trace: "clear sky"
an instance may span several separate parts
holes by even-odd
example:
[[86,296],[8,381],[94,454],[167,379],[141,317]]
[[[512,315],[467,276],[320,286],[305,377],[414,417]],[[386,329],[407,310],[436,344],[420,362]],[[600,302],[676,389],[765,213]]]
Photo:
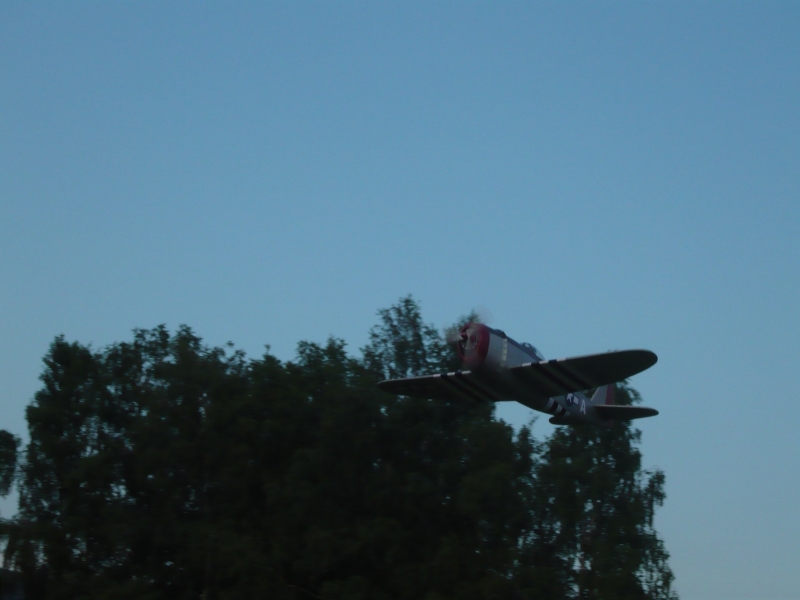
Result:
[[[548,358],[625,348],[652,348],[659,364],[631,381],[662,415],[641,422],[645,463],[666,470],[668,498],[657,519],[683,600],[796,598],[800,583],[800,432],[800,2],[431,3],[37,3],[0,2],[0,427],[24,435],[24,408],[38,387],[41,358],[57,333],[98,347],[130,338],[131,328],[187,323],[212,345],[232,341],[255,356],[269,343],[275,356],[291,360],[297,341],[343,337],[357,354],[379,310],[411,292],[422,304],[426,320],[443,327],[474,307],[487,306],[494,325],[539,347]],[[498,414],[517,425],[527,421],[533,411],[504,404]],[[551,427],[542,418],[535,427],[544,435]]]

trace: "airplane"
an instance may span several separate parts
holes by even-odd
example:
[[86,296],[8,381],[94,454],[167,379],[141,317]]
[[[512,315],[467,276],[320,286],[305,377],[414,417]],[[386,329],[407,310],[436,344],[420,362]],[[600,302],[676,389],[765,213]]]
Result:
[[[386,392],[413,397],[494,402],[508,400],[516,401],[530,408],[553,415],[548,422],[557,425],[584,423],[604,424],[654,416],[659,412],[654,408],[614,404],[614,384],[645,370],[657,363],[657,356],[649,350],[625,350],[546,361],[543,355],[529,343],[518,343],[499,330],[475,322],[464,325],[459,331],[457,352],[467,370],[382,381],[377,386]],[[594,393],[590,399],[583,392],[594,388]]]

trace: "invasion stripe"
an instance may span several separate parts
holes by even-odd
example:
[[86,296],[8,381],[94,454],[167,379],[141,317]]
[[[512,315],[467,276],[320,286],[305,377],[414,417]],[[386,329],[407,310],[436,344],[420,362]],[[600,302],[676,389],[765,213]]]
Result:
[[588,389],[595,386],[591,385],[593,384],[588,383],[581,377],[573,371],[567,368],[562,364],[558,362],[553,362],[552,365],[554,367],[560,372],[573,380],[583,387],[581,389]]
[[[553,387],[558,393],[553,395],[562,395],[571,391],[571,388],[558,378],[557,375],[542,367],[530,370],[547,381],[551,387]],[[543,365],[546,363],[539,363],[539,365]]]
[[485,387],[477,382],[475,381],[474,377],[469,377],[465,374],[461,374],[457,376],[462,380],[481,392],[484,395],[492,401],[497,401],[498,399],[497,395],[489,388]]
[[436,377],[440,378],[440,381],[444,382],[445,386],[450,394],[455,393],[456,397],[462,398],[467,397],[475,400],[474,396],[467,391],[462,389],[458,384],[448,378],[446,374],[441,374],[436,376]]
[[491,392],[479,385],[472,378],[468,378],[464,372],[460,371],[456,371],[455,375],[458,379],[460,381],[472,387],[485,396],[491,401],[497,402],[496,396]]
[[541,370],[551,377],[555,381],[556,381],[563,390],[568,393],[574,391],[574,385],[571,385],[569,381],[564,379],[560,375],[555,366],[556,361],[555,360],[542,363],[543,367],[548,367]]
[[459,371],[454,373],[448,373],[448,377],[462,389],[467,393],[479,399],[483,402],[488,402],[493,401],[479,388],[473,386],[469,380],[460,375]]
[[565,391],[561,384],[557,382],[554,385],[553,379],[548,373],[538,367],[542,363],[527,363],[522,367],[528,367],[527,369],[515,372],[521,376],[531,379],[536,383],[550,388],[554,393],[548,394],[548,396],[552,397],[565,394]]
[[455,374],[442,374],[441,378],[453,387],[462,393],[472,398],[481,402],[486,402],[486,400],[481,398],[476,394],[470,390],[464,389],[453,379],[449,376]]

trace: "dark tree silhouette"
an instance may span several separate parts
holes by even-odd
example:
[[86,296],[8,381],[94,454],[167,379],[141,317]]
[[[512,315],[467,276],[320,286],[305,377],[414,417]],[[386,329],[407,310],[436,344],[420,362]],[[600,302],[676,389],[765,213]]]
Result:
[[[136,330],[133,339],[98,351],[57,337],[46,355],[41,387],[27,411],[30,441],[17,465],[17,438],[0,431],[0,492],[6,493],[15,477],[21,494],[18,516],[2,522],[6,565],[20,571],[28,598],[285,598],[364,599],[605,598],[673,598],[668,556],[653,527],[653,511],[664,499],[664,473],[642,471],[638,431],[626,425],[610,428],[562,428],[545,440],[536,440],[529,427],[517,431],[493,417],[493,405],[390,396],[375,389],[378,379],[453,369],[455,357],[443,334],[422,321],[419,305],[410,296],[380,313],[361,358],[349,357],[343,341],[332,338],[322,345],[301,341],[295,361],[283,363],[268,353],[254,360],[231,348],[208,348],[189,328]],[[636,392],[622,385],[619,395],[632,400]]]

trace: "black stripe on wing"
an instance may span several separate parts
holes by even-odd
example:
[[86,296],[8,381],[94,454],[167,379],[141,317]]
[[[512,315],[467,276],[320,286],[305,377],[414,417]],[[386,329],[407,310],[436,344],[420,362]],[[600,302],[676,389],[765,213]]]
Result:
[[379,383],[378,387],[386,392],[400,395],[425,398],[471,400],[477,400],[483,402],[496,401],[495,395],[483,385],[476,381],[474,375],[469,371],[458,371],[449,373],[401,379],[386,380]]
[[619,382],[647,369],[657,362],[657,357],[653,352],[646,350],[627,350],[607,353],[529,363],[510,369],[512,373],[535,391],[545,397],[559,396],[572,392],[585,390],[603,385]]

